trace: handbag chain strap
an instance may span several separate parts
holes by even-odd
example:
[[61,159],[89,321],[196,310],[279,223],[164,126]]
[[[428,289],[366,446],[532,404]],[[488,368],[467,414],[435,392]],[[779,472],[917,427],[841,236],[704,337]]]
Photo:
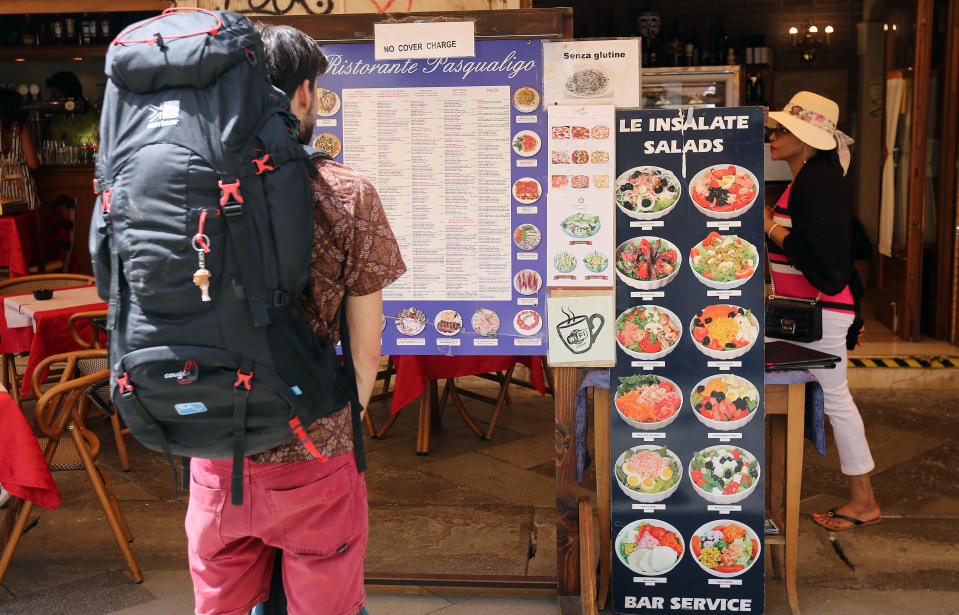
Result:
[[796,301],[807,302],[812,306],[818,304],[823,293],[820,290],[814,299],[792,297],[777,295],[776,290],[774,273],[772,269],[767,250],[764,254],[770,273],[771,293],[768,298],[771,299],[784,299]]

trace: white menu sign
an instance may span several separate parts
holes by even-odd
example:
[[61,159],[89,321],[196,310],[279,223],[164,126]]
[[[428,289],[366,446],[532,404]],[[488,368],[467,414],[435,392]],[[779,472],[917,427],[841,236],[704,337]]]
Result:
[[640,47],[638,38],[553,42],[544,42],[543,49],[545,71],[544,84],[544,99],[546,105],[613,104],[618,107],[640,107]]
[[613,137],[614,107],[610,105],[548,106],[549,189],[547,196],[547,243],[548,249],[547,288],[612,288],[615,280],[613,256],[615,216],[612,187],[615,176],[615,142]]
[[509,86],[477,87],[447,87],[343,89],[343,140],[344,164],[363,171],[378,189],[396,239],[410,269],[384,291],[384,299],[510,301],[513,292],[510,268],[502,266],[511,260],[513,246],[511,240],[511,95]]

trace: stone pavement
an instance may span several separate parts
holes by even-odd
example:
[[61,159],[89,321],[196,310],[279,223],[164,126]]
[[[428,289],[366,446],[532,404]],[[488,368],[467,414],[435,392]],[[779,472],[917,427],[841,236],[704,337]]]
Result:
[[[554,573],[555,555],[553,516],[553,436],[551,399],[516,387],[492,442],[479,441],[448,408],[442,429],[434,429],[429,457],[415,456],[416,406],[411,405],[383,441],[369,441],[370,544],[367,567],[369,572],[546,575]],[[853,391],[863,413],[877,467],[873,480],[884,513],[882,524],[831,535],[803,516],[800,529],[799,594],[803,615],[959,615],[959,398],[957,386],[950,390],[864,389]],[[187,495],[174,499],[172,475],[161,455],[146,451],[129,438],[133,467],[129,474],[121,471],[107,423],[93,425],[103,443],[103,462],[136,538],[132,548],[146,577],[142,585],[133,585],[83,472],[64,472],[54,475],[64,497],[60,510],[37,512],[37,525],[25,535],[0,590],[0,615],[161,615],[193,613],[182,523]],[[541,591],[370,586],[368,607],[372,615],[544,615],[558,613],[555,592]],[[846,488],[832,447],[825,458],[806,447],[802,511],[825,510],[841,502]],[[768,575],[766,614],[789,614],[784,584]],[[489,405],[463,398],[476,419],[488,419]],[[489,392],[490,382],[460,378],[459,385]],[[589,470],[580,493],[595,490],[595,475]],[[378,425],[387,417],[383,406],[373,408]]]

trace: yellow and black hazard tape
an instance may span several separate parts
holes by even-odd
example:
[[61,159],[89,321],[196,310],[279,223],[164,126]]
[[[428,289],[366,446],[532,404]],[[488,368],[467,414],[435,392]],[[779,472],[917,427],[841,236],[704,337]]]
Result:
[[878,367],[882,368],[886,367],[895,368],[959,368],[959,357],[887,357],[855,358],[849,357],[849,367]]

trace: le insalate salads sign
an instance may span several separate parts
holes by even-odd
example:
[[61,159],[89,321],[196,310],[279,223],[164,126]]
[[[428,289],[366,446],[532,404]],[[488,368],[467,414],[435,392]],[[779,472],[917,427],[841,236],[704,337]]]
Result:
[[763,609],[764,429],[760,400],[763,389],[763,109],[749,108],[617,111],[616,177],[613,188],[617,212],[615,261],[616,289],[616,366],[611,373],[611,447],[612,519],[614,606],[617,613],[701,612],[706,613],[761,613]]

